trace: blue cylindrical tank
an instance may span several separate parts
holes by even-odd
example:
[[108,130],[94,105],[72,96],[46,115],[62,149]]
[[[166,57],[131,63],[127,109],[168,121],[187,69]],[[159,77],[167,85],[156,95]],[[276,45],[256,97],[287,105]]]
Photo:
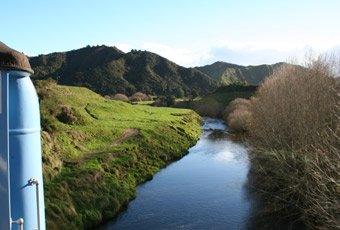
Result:
[[[23,218],[25,229],[34,229],[40,227],[39,230],[45,230],[45,224],[44,205],[43,183],[42,170],[41,146],[40,121],[40,114],[38,98],[34,87],[29,77],[29,73],[21,71],[11,71],[9,77],[9,151],[10,175],[11,216],[13,220]],[[32,183],[32,179],[40,184]],[[38,206],[40,208],[38,217]],[[37,222],[40,221],[40,226]]]
[[1,90],[0,107],[0,170],[0,226],[2,230],[18,229],[18,224],[20,229],[29,230],[45,230],[45,221],[42,166],[40,113],[38,98],[35,89],[29,76],[33,72],[25,55],[10,48],[0,42],[0,86]]

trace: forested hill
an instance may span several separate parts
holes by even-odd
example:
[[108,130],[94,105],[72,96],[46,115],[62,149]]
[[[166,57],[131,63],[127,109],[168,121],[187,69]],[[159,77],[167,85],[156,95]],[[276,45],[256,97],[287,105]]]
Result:
[[215,62],[213,64],[195,68],[208,75],[215,80],[224,85],[235,83],[243,82],[252,85],[259,85],[264,79],[272,74],[277,69],[289,64],[282,62],[271,65],[246,66],[242,66],[224,62]]
[[39,79],[53,78],[60,84],[86,87],[102,95],[112,95],[118,93],[122,93],[130,95],[137,91],[141,91],[148,94],[159,95],[184,95],[189,95],[194,91],[202,96],[214,90],[219,86],[218,82],[207,75],[194,68],[188,68],[182,67],[156,54],[150,52],[133,50],[131,52],[125,53],[114,47],[100,46],[88,47],[66,52],[53,53],[30,58],[31,65],[35,72],[32,78]]

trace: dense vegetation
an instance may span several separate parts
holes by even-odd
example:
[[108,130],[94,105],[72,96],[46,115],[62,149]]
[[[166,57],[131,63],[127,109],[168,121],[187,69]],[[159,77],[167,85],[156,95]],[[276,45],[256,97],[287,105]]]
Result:
[[251,112],[250,110],[251,102],[249,99],[241,98],[239,97],[230,102],[229,104],[223,112],[223,118],[227,123],[230,128],[234,131],[238,133],[240,133],[249,131],[249,129],[251,122]]
[[124,102],[105,99],[85,88],[61,86],[50,80],[45,81],[35,81],[40,100],[43,131],[43,165],[45,185],[45,194],[47,229],[83,229],[95,226],[104,220],[115,216],[124,205],[136,195],[136,185],[151,178],[153,174],[170,162],[183,156],[187,151],[198,139],[201,133],[200,127],[201,119],[197,114],[190,110],[133,105]]
[[178,98],[197,94],[202,96],[211,93],[221,85],[237,84],[242,83],[253,85],[258,85],[264,79],[273,73],[275,69],[289,64],[283,63],[279,63],[272,65],[248,66],[242,66],[221,62],[217,62],[213,64],[201,67],[191,68],[184,68],[152,52],[132,50],[126,54],[115,47],[100,46],[88,47],[66,52],[54,53],[29,58],[31,65],[35,72],[32,77],[36,79],[46,79],[51,77],[60,84],[74,86],[84,86],[104,96],[107,95],[112,97],[118,93],[130,96],[138,91],[149,95],[166,96],[172,95]]
[[180,107],[190,108],[192,109],[202,116],[216,117],[221,118],[224,116],[224,112],[227,105],[233,100],[237,98],[250,98],[255,93],[257,86],[246,86],[242,85],[232,84],[233,85],[224,86],[219,88],[212,93],[197,99],[193,100],[189,100],[176,103],[175,106]]
[[259,85],[263,80],[271,75],[276,70],[280,68],[289,64],[281,62],[282,63],[278,63],[271,65],[247,66],[242,66],[224,62],[216,62],[212,64],[200,67],[196,67],[197,69],[213,78],[224,85],[227,85],[235,83],[245,83],[251,85]]
[[173,95],[179,98],[183,94],[190,95],[193,90],[203,95],[213,91],[218,87],[218,83],[207,75],[193,68],[184,68],[156,54],[150,52],[133,50],[126,54],[114,47],[98,46],[96,47],[86,47],[81,49],[60,53],[54,53],[30,58],[31,65],[35,72],[32,78],[41,79],[45,79],[51,77],[61,84],[76,86],[84,86],[102,95],[108,95],[112,96],[117,93],[121,93],[130,96],[136,92],[140,91],[146,94],[157,95]]
[[242,116],[248,113],[243,125],[250,133],[252,137],[252,142],[255,148],[251,156],[252,165],[249,177],[251,185],[255,192],[260,194],[265,202],[265,207],[260,215],[255,217],[257,221],[262,219],[260,226],[267,220],[263,218],[267,212],[276,219],[279,215],[283,220],[277,225],[291,223],[287,228],[299,229],[303,226],[312,229],[337,229],[339,225],[339,215],[340,195],[339,190],[340,130],[340,106],[339,102],[340,89],[339,80],[335,78],[339,72],[339,64],[336,60],[322,57],[308,61],[306,68],[300,68],[292,66],[288,66],[277,71],[260,86],[255,96],[245,103],[235,102],[239,105],[243,104],[244,109],[238,121],[242,121]]

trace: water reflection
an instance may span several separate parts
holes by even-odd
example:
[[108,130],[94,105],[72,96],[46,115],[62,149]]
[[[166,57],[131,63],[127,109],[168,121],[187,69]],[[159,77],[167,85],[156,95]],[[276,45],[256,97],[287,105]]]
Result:
[[256,183],[259,183],[256,171],[250,163],[250,168],[248,171],[247,179],[247,183],[245,183],[245,193],[247,197],[252,203],[248,219],[247,228],[250,230],[273,230],[271,229],[280,230],[302,230],[307,229],[299,219],[299,215],[292,210],[284,214],[281,209],[276,209],[272,206],[271,199],[273,198],[269,194],[256,189]]
[[[107,224],[103,229],[109,230],[110,229],[246,229],[252,201],[248,199],[244,185],[247,179],[249,164],[246,147],[242,145],[235,143],[225,138],[228,130],[222,121],[213,119],[206,119],[203,127],[204,133],[201,139],[189,150],[189,154],[162,170],[154,176],[153,180],[142,185],[138,186],[137,198],[130,203],[126,211],[119,215],[117,219]],[[214,135],[218,131],[219,135]]]

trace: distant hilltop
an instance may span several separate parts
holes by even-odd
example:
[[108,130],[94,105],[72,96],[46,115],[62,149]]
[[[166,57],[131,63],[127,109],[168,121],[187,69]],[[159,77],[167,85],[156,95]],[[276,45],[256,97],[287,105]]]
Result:
[[272,74],[276,70],[290,64],[282,62],[271,65],[246,66],[244,66],[223,62],[215,62],[213,64],[195,68],[208,75],[215,80],[224,85],[232,84],[236,82],[242,82],[251,85],[259,85],[264,79]]
[[180,66],[169,60],[154,53],[146,51],[131,50],[131,52],[125,53],[117,48],[104,46],[89,46],[79,49],[66,52],[58,52],[34,57],[30,57],[30,62],[34,72],[33,78],[38,79],[42,79],[53,78],[60,84],[86,87],[102,95],[112,95],[119,93],[130,95],[138,91],[153,95],[189,95],[194,91],[200,95],[205,95],[215,90],[220,86],[235,83],[244,83],[252,85],[257,85],[265,78],[271,75],[275,69],[288,64],[284,63],[278,63],[273,65],[243,66],[222,62],[217,62],[213,64],[200,67],[191,68],[187,68]]

